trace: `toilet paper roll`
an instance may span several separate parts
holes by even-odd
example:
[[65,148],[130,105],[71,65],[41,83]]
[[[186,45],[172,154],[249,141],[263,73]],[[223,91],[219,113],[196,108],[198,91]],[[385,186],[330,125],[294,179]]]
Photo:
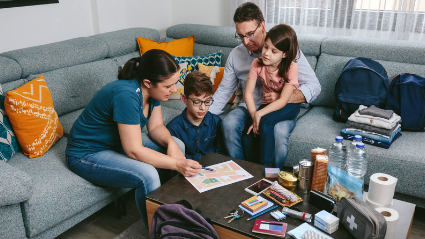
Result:
[[369,190],[367,198],[372,202],[373,202],[379,205],[389,205],[391,202],[393,198],[397,181],[398,179],[390,175],[382,173],[375,173],[370,177]]
[[366,198],[366,202],[375,209],[380,207],[391,208],[393,207],[393,199],[390,204],[386,205],[376,204],[378,203],[373,202],[368,198]]
[[374,209],[379,212],[385,217],[387,224],[387,229],[386,234],[384,239],[394,239],[397,226],[398,218],[399,220],[399,215],[397,211],[394,209],[381,207],[379,208]]

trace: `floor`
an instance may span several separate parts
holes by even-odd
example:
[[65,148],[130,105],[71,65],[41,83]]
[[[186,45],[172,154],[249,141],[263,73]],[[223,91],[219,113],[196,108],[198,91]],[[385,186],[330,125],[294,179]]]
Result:
[[[118,220],[113,203],[107,206],[75,226],[57,237],[59,239],[112,239],[124,231],[140,218],[134,198],[134,190],[124,195],[127,209],[127,215]],[[412,239],[421,239],[425,238],[425,209],[420,208],[416,208],[411,232],[410,237]]]

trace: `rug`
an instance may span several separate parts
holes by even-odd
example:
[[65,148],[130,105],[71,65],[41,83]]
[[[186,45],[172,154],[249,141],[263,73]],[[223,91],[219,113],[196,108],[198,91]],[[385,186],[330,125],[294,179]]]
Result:
[[141,219],[140,220],[136,222],[124,231],[114,238],[115,239],[149,239],[149,233],[148,229],[143,226],[143,223]]

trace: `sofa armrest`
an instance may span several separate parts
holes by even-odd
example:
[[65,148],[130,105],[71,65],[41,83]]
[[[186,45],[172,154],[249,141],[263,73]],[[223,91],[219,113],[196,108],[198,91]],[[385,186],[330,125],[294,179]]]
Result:
[[0,160],[0,207],[8,205],[12,205],[18,203],[28,200],[32,194],[33,185],[32,184],[30,175]]

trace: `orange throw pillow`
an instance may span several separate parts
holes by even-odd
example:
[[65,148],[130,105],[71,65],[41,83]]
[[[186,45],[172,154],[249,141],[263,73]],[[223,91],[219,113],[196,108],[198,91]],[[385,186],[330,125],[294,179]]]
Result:
[[29,156],[29,158],[40,157],[63,136],[63,130],[56,112],[54,109],[52,97],[44,79],[43,74],[41,76],[12,91],[6,92],[5,105],[5,109],[19,143],[22,148],[25,155]]
[[[219,67],[219,72],[215,74],[215,76],[213,88],[213,94],[214,94],[221,82],[223,77],[225,67]],[[212,71],[211,69],[215,66],[206,66],[200,63],[198,63],[200,71],[210,76],[210,75]],[[233,101],[235,97],[235,93],[234,92],[231,98],[228,102],[229,103],[233,103]]]
[[159,42],[148,39],[141,37],[137,37],[137,41],[139,46],[140,52],[141,56],[142,55],[146,52],[152,49],[160,49],[165,51],[174,56],[193,56],[195,37],[192,35],[191,37],[174,40],[169,42],[163,42],[159,43]]

